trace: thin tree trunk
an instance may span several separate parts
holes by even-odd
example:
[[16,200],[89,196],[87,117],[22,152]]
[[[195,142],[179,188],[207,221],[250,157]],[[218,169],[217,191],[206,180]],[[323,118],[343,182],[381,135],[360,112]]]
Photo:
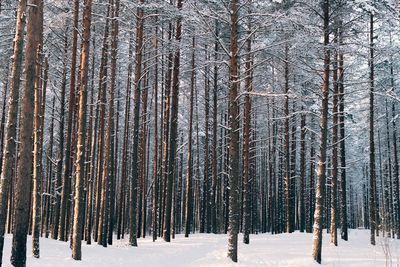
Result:
[[[332,166],[331,189],[331,196],[330,219],[330,242],[337,246],[337,227],[336,223],[337,219],[336,215],[337,211],[337,191],[338,169],[338,97],[339,93],[338,74],[338,55],[337,51],[334,52],[333,67],[333,107],[332,114],[333,112],[332,145]],[[338,33],[336,29],[335,34],[335,44],[337,44]]]
[[324,25],[323,29],[324,33],[324,70],[323,75],[322,98],[320,126],[320,152],[317,173],[317,183],[315,199],[316,203],[315,204],[314,223],[313,230],[313,257],[316,262],[320,264],[321,263],[322,245],[322,232],[323,224],[322,220],[323,212],[323,206],[325,194],[326,168],[327,152],[328,119],[329,74],[330,56],[330,51],[328,47],[329,43],[329,0],[323,0],[323,13]]
[[75,200],[72,237],[72,258],[76,260],[81,260],[81,248],[83,221],[83,214],[84,208],[83,204],[84,196],[83,191],[85,156],[85,147],[86,119],[87,90],[89,61],[90,40],[91,30],[91,20],[92,0],[85,0],[84,4],[82,28],[83,28],[82,37],[82,45],[80,61],[79,93],[79,105],[78,130],[77,151],[77,155],[75,179]]
[[229,237],[228,244],[228,256],[233,262],[237,262],[237,253],[238,235],[240,219],[239,214],[240,209],[239,204],[239,135],[239,107],[237,98],[238,94],[239,81],[238,72],[238,22],[239,4],[237,0],[231,0],[230,3],[230,24],[231,28],[230,37],[230,67],[229,104],[229,126],[230,130],[229,153],[229,217],[228,235]]
[[[210,209],[211,215],[211,225],[212,231],[215,235],[218,232],[217,221],[218,210],[220,207],[217,202],[218,198],[217,190],[218,176],[218,150],[217,144],[218,134],[217,132],[218,124],[218,68],[217,63],[214,63],[213,92],[213,126],[212,151],[212,174],[211,197],[210,195],[211,201]],[[218,50],[219,48],[218,41],[215,41],[214,48],[214,61],[217,62],[218,60]],[[217,39],[219,35],[219,28],[216,20],[215,31],[215,35]]]
[[[42,177],[43,176],[42,169],[43,132],[43,127],[42,120],[44,119],[42,111],[42,107],[44,107],[45,101],[45,96],[47,73],[42,77],[42,56],[40,54],[37,69],[36,86],[34,94],[34,127],[33,164],[33,177],[32,212],[32,253],[35,258],[39,258],[39,239],[40,233],[41,213]],[[47,57],[44,68],[46,73],[47,72]],[[39,53],[43,53],[41,49]],[[43,77],[43,85],[42,83],[42,79]]]
[[54,206],[54,212],[52,226],[52,239],[58,239],[60,217],[61,195],[59,191],[62,184],[62,171],[64,155],[64,133],[65,111],[65,99],[66,89],[67,67],[67,62],[68,44],[67,37],[65,34],[64,39],[64,50],[63,69],[61,89],[60,110],[59,133],[59,157],[57,163],[57,170],[54,192],[55,201]]
[[42,228],[45,232],[45,237],[48,238],[50,234],[50,226],[52,221],[53,211],[53,206],[52,204],[54,200],[54,196],[53,185],[54,181],[53,166],[54,165],[52,161],[53,159],[54,143],[54,131],[55,125],[54,127],[55,113],[55,96],[53,96],[52,104],[52,108],[50,128],[50,133],[49,147],[48,151],[46,155],[48,172],[47,174],[46,189],[47,196],[45,196],[44,211],[46,215],[44,220],[42,220]]
[[369,95],[370,99],[369,114],[369,139],[370,145],[369,152],[370,160],[369,164],[370,186],[369,190],[370,194],[369,209],[370,230],[371,234],[370,237],[370,241],[371,245],[376,245],[375,237],[375,233],[378,229],[377,228],[376,198],[376,182],[375,159],[374,124],[374,60],[374,22],[373,24],[374,17],[372,13],[370,15],[370,56],[369,63],[370,71],[369,75],[370,89]]
[[[306,216],[305,197],[305,193],[306,185],[305,181],[306,171],[306,135],[307,131],[306,124],[306,114],[302,114],[301,117],[301,135],[300,140],[301,144],[300,151],[300,232],[304,232],[304,231],[306,227]],[[304,108],[302,108],[302,111],[304,111]]]
[[102,232],[103,228],[101,224],[102,223],[101,219],[102,215],[101,213],[103,185],[102,181],[103,173],[105,138],[104,132],[105,124],[107,93],[108,58],[109,52],[109,28],[111,13],[111,5],[110,0],[107,5],[107,15],[103,38],[103,43],[101,60],[99,78],[99,92],[98,96],[99,104],[99,111],[98,109],[99,116],[95,117],[99,119],[99,124],[97,146],[97,162],[96,179],[96,186],[94,227],[93,232],[94,237],[94,241],[102,245]]
[[[134,120],[133,133],[132,168],[132,176],[130,198],[130,235],[129,244],[132,246],[137,246],[137,193],[138,171],[138,156],[139,136],[139,132],[140,124],[139,126],[140,116],[140,100],[142,67],[142,57],[144,38],[143,36],[144,32],[144,12],[142,8],[138,7],[137,10],[136,41],[135,56],[136,56],[135,65],[134,90]],[[143,4],[145,0],[140,0],[140,3]]]
[[285,205],[286,230],[287,234],[293,232],[292,223],[291,188],[290,165],[290,144],[289,121],[290,121],[289,114],[289,61],[288,54],[289,48],[287,43],[285,49],[285,60],[284,64],[285,74],[285,102],[284,106],[285,114],[285,121],[284,150],[285,156],[284,160],[285,164],[284,169],[285,176],[284,177],[284,183]]
[[193,213],[192,208],[193,210],[193,190],[192,186],[193,182],[192,175],[193,177],[193,171],[192,148],[193,121],[194,94],[195,80],[196,71],[195,70],[195,48],[196,42],[194,36],[192,39],[191,71],[190,94],[189,98],[190,98],[189,116],[188,147],[187,169],[186,180],[185,215],[185,237],[189,237],[191,226],[193,219],[192,215]]
[[[175,39],[177,46],[174,56],[174,64],[172,86],[171,104],[170,133],[169,139],[168,172],[166,184],[166,198],[165,205],[164,224],[164,228],[163,237],[165,242],[170,242],[171,234],[171,219],[172,201],[172,197],[173,179],[175,171],[175,157],[177,148],[176,139],[177,141],[178,119],[179,91],[179,83],[180,61],[180,45],[182,34],[182,18],[178,17],[176,25],[176,34]],[[177,7],[180,11],[182,8],[182,0],[178,0]]]
[[65,152],[65,157],[63,175],[63,183],[61,201],[60,219],[59,226],[59,231],[58,235],[60,240],[65,241],[67,240],[68,236],[66,233],[69,224],[68,220],[68,214],[70,210],[70,204],[71,182],[72,178],[71,174],[73,158],[71,150],[72,143],[74,114],[76,95],[75,96],[76,84],[77,46],[78,30],[79,8],[79,0],[74,0],[74,16],[72,52],[70,83],[70,91],[68,113],[68,121],[66,141]]
[[[107,224],[109,213],[108,203],[110,186],[110,179],[113,179],[112,175],[112,166],[113,160],[111,156],[114,144],[114,104],[116,81],[117,50],[118,48],[118,22],[117,18],[119,14],[119,0],[114,1],[110,0],[112,21],[111,44],[111,75],[109,99],[107,100],[109,105],[108,110],[108,120],[107,127],[104,150],[105,154],[102,164],[102,184],[101,203],[99,223],[99,243],[105,247],[107,246],[107,236],[108,224]],[[112,204],[115,201],[111,200]]]
[[[394,166],[393,170],[394,200],[393,202],[395,203],[394,207],[395,221],[395,232],[397,236],[397,239],[400,239],[400,206],[399,183],[399,170],[398,147],[398,139],[396,121],[396,117],[398,113],[396,113],[396,110],[395,103],[393,100],[392,107],[392,125],[393,133],[392,131],[393,141]],[[393,73],[392,76],[393,78]]]
[[[248,36],[247,43],[247,52],[245,64],[245,89],[247,93],[244,98],[243,133],[243,230],[243,242],[248,245],[250,241],[249,237],[251,224],[251,199],[250,184],[253,177],[250,177],[251,173],[250,154],[251,126],[251,115],[252,109],[250,95],[252,91],[252,70],[251,45],[252,39]],[[248,34],[252,34],[249,31]]]
[[[153,157],[153,192],[152,206],[153,204],[152,211],[152,233],[153,243],[157,238],[157,231],[158,225],[157,227],[158,217],[158,192],[159,188],[158,155],[158,56],[155,57],[154,82],[154,126]],[[158,26],[156,26],[155,33],[156,38],[153,43],[156,56],[158,54]]]
[[[341,172],[340,176],[341,208],[340,207],[341,213],[341,238],[346,241],[348,240],[348,230],[347,207],[347,201],[346,178],[346,161],[345,154],[346,156],[345,145],[345,124],[344,101],[344,59],[343,52],[339,50],[338,69],[339,103],[339,118],[340,146],[340,164]],[[339,47],[343,47],[342,25],[342,21],[339,21],[339,30],[338,39]]]
[[[98,118],[93,118],[94,100],[94,83],[95,61],[95,53],[96,49],[95,42],[95,38],[93,38],[92,58],[91,89],[90,110],[89,117],[89,129],[88,133],[90,136],[87,146],[91,145],[90,146],[88,155],[89,159],[89,165],[86,170],[87,172],[87,195],[86,208],[87,212],[85,220],[85,235],[87,244],[90,245],[92,241],[93,210],[94,181],[94,172],[96,168],[96,162],[95,158],[96,152],[97,126]],[[95,29],[93,27],[93,34]],[[98,109],[96,106],[96,113]]]
[[[209,233],[208,229],[209,225],[208,223],[209,219],[208,213],[210,208],[208,204],[209,204],[209,191],[210,193],[209,184],[209,81],[208,77],[209,73],[209,69],[207,65],[205,65],[204,70],[204,112],[205,110],[204,116],[205,120],[204,127],[204,131],[205,135],[204,140],[204,152],[203,187],[202,210],[200,228],[200,233],[204,233],[206,230],[208,234]],[[209,61],[208,56],[208,48],[209,47],[205,46],[205,62]]]
[[123,218],[125,213],[124,206],[125,201],[126,197],[126,183],[128,171],[128,155],[129,133],[130,112],[131,90],[132,68],[132,63],[131,63],[133,52],[133,33],[130,37],[128,57],[130,61],[128,67],[128,76],[126,92],[125,103],[125,108],[124,135],[123,140],[121,172],[120,195],[118,210],[117,235],[117,239],[124,235],[123,222]]
[[[43,192],[47,192],[47,188],[48,170],[48,165],[46,162],[46,173],[44,173],[43,168],[43,154],[44,132],[44,123],[45,113],[47,89],[48,75],[48,57],[46,56],[44,60],[44,65],[42,85],[42,94],[40,112],[41,119],[40,122],[40,146],[39,150],[41,151],[41,162],[40,160],[41,166],[42,177],[41,185],[42,187],[39,204],[39,209],[41,213],[37,227],[38,227],[39,236],[43,236],[43,228],[45,225],[44,220],[47,215],[45,212],[44,207],[47,196],[42,196]],[[52,131],[52,127],[50,131]]]

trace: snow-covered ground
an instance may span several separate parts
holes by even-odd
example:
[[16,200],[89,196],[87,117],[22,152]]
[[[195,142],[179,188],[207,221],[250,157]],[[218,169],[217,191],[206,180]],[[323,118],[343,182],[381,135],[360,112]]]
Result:
[[[196,234],[184,239],[184,235],[179,235],[170,243],[166,243],[161,240],[153,243],[150,238],[140,239],[137,248],[129,247],[126,240],[115,240],[115,245],[104,248],[96,244],[88,246],[83,244],[83,261],[73,261],[70,256],[69,243],[44,238],[40,240],[41,244],[41,259],[36,259],[30,256],[31,246],[31,239],[28,237],[28,252],[27,267],[102,267],[131,266],[143,267],[148,266],[176,267],[183,266],[211,266],[215,267],[222,266],[291,266],[295,267],[308,266],[321,266],[313,262],[311,255],[312,235],[296,232],[291,234],[272,235],[268,234],[252,235],[250,245],[245,245],[240,241],[239,246],[239,263],[234,264],[226,257],[227,245],[227,235]],[[339,239],[339,246],[335,247],[329,244],[329,236],[325,233],[323,239],[323,259],[322,266],[365,267],[374,266],[400,266],[400,241],[379,237],[376,246],[369,245],[369,232],[365,230],[350,230],[349,242],[345,242]],[[7,234],[5,244],[3,266],[10,266],[9,261],[10,252],[11,236]],[[389,260],[384,259],[387,254],[391,254]]]

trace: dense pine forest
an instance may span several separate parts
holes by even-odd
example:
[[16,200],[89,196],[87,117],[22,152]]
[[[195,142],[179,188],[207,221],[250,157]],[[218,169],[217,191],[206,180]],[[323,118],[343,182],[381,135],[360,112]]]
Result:
[[[398,131],[400,103],[400,2],[393,0],[20,0],[0,0],[0,254],[4,267],[9,261],[2,252],[11,249],[11,265],[26,266],[27,255],[40,258],[43,238],[70,242],[72,259],[79,260],[86,258],[81,248],[85,243],[107,247],[117,240],[126,239],[130,246],[139,246],[143,238],[174,243],[177,234],[189,237],[195,233],[227,234],[226,255],[234,262],[241,261],[237,243],[251,244],[253,235],[263,233],[278,234],[298,231],[312,234],[312,258],[318,263],[323,262],[322,239],[324,232],[328,232],[333,246],[340,246],[349,240],[349,229],[370,229],[370,245],[377,245],[376,237],[400,238],[399,139]],[[4,245],[7,234],[12,234],[11,248]],[[32,242],[32,252],[27,249],[27,241]]]

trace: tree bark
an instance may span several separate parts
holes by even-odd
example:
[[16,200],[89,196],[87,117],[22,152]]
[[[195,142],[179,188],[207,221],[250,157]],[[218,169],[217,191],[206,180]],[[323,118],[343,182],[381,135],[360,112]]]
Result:
[[[246,93],[244,98],[243,133],[243,230],[243,242],[248,245],[250,241],[249,237],[251,225],[251,197],[250,184],[253,177],[250,177],[251,171],[250,147],[251,133],[252,135],[251,126],[251,115],[252,109],[250,95],[252,91],[252,65],[251,46],[252,38],[249,36],[247,40],[247,46],[245,66],[245,87]],[[252,34],[249,30],[247,34]]]
[[75,92],[76,88],[76,68],[77,47],[79,10],[79,0],[74,0],[74,15],[72,51],[70,83],[70,92],[69,99],[68,116],[68,121],[65,151],[65,157],[63,173],[63,181],[61,201],[60,219],[59,226],[59,231],[58,235],[60,240],[65,241],[68,239],[67,229],[69,226],[68,218],[69,218],[68,214],[70,209],[71,179],[72,161],[73,163],[71,148],[72,147],[73,125],[75,113],[75,103],[76,97]]
[[72,237],[72,258],[76,260],[81,260],[82,257],[81,248],[83,222],[84,200],[83,184],[84,184],[85,147],[86,119],[87,87],[88,77],[90,41],[91,31],[91,22],[92,0],[85,0],[84,4],[82,28],[83,28],[82,37],[82,46],[80,60],[79,92],[79,106],[78,129],[77,152],[75,180],[75,200]]
[[[211,204],[210,208],[211,212],[211,225],[212,231],[215,235],[218,231],[217,222],[218,211],[216,210],[220,209],[219,203],[217,203],[219,194],[217,194],[218,174],[218,149],[217,144],[218,138],[218,134],[217,130],[218,126],[218,66],[216,62],[218,61],[218,55],[219,45],[216,39],[214,46],[214,62],[213,93],[213,123],[212,154],[212,172],[211,199]],[[215,31],[215,35],[217,39],[219,36],[219,28],[218,23],[216,20]]]
[[[180,45],[182,34],[182,18],[178,17],[176,24],[176,34],[175,39],[177,47],[174,56],[174,64],[172,84],[171,107],[170,129],[168,157],[168,171],[167,176],[165,209],[164,220],[164,228],[163,237],[165,242],[170,242],[171,230],[171,219],[172,201],[172,197],[173,179],[175,171],[175,159],[177,147],[177,143],[178,117],[179,93],[179,84],[180,62]],[[182,0],[177,0],[177,7],[180,11],[182,8]]]
[[284,64],[285,74],[285,101],[284,105],[285,115],[285,129],[284,142],[285,156],[284,160],[285,164],[284,168],[284,186],[285,204],[286,232],[289,233],[293,232],[292,223],[292,216],[291,193],[292,195],[291,189],[291,185],[290,162],[290,137],[289,122],[290,122],[289,113],[289,55],[288,54],[289,48],[287,43],[285,46],[285,60]]
[[321,263],[322,245],[322,232],[323,224],[322,220],[325,191],[326,174],[327,146],[328,122],[329,80],[330,51],[328,47],[329,43],[329,0],[323,0],[323,15],[324,25],[323,29],[324,35],[324,70],[323,75],[322,98],[320,126],[320,152],[317,171],[317,183],[315,199],[316,203],[315,204],[314,222],[313,231],[313,257],[316,262],[320,264]]
[[[140,119],[140,100],[142,67],[142,55],[144,36],[143,38],[144,30],[144,12],[142,8],[138,7],[137,10],[136,41],[135,54],[135,66],[134,89],[134,115],[133,136],[132,159],[132,176],[130,196],[130,235],[129,244],[132,246],[137,246],[137,193],[138,171],[138,155]],[[140,0],[140,3],[143,4],[145,0]]]
[[[333,112],[332,143],[332,166],[331,189],[331,196],[330,219],[330,242],[337,246],[337,227],[336,223],[337,219],[336,215],[337,211],[337,191],[338,169],[338,104],[339,87],[338,80],[338,55],[337,51],[334,52],[333,67],[333,107],[332,114]],[[337,28],[335,31],[335,43],[337,46],[337,37],[338,39]]]
[[30,0],[28,12],[29,20],[27,30],[27,44],[25,50],[25,85],[23,89],[20,126],[20,137],[19,160],[17,170],[17,177],[15,185],[14,200],[15,209],[14,218],[13,240],[12,244],[11,263],[17,267],[22,267],[26,265],[26,245],[29,222],[30,188],[32,169],[32,150],[33,142],[32,137],[33,133],[34,95],[36,83],[37,72],[36,63],[39,58],[39,54],[41,50],[40,46],[43,33],[43,0]]
[[[33,175],[32,212],[32,253],[35,258],[39,258],[39,241],[41,217],[41,202],[42,188],[41,188],[43,176],[42,167],[43,133],[42,135],[43,129],[42,121],[44,118],[42,112],[42,106],[44,107],[46,84],[46,77],[42,77],[42,61],[43,63],[42,55],[40,54],[38,58],[36,83],[34,95],[34,132],[33,136],[34,140],[33,151]],[[42,49],[38,52],[42,54]],[[42,39],[40,44],[42,46]],[[47,59],[45,63],[48,64]],[[46,72],[46,65],[44,67]],[[43,86],[42,83],[42,78],[43,78]]]
[[193,182],[192,181],[193,171],[192,148],[193,121],[194,92],[196,71],[195,70],[195,43],[196,45],[195,37],[193,37],[192,40],[191,71],[190,94],[189,98],[190,103],[189,112],[189,116],[188,147],[187,169],[186,180],[186,186],[185,209],[185,237],[189,237],[190,232],[191,228],[193,208],[193,190],[192,186]]
[[230,24],[231,28],[230,35],[230,71],[229,76],[230,80],[229,89],[229,126],[230,130],[229,153],[229,202],[228,245],[228,256],[233,262],[237,262],[237,249],[239,225],[240,218],[239,213],[240,209],[239,204],[239,135],[239,108],[237,99],[239,82],[238,71],[238,22],[239,4],[237,0],[230,0]]
[[10,81],[10,91],[8,103],[8,107],[6,129],[4,141],[6,140],[3,152],[3,156],[0,160],[2,161],[2,167],[0,183],[0,261],[0,265],[2,264],[2,260],[4,241],[5,228],[8,210],[8,201],[10,188],[16,156],[16,147],[18,119],[19,94],[22,69],[24,38],[24,33],[26,21],[26,13],[25,13],[27,2],[26,0],[21,0],[18,2],[18,6],[15,35],[13,46],[13,54]]
[[67,37],[65,34],[64,39],[64,51],[63,68],[61,88],[60,110],[59,133],[59,157],[57,161],[57,170],[54,192],[55,197],[53,221],[52,224],[52,239],[58,239],[60,216],[61,196],[61,192],[59,192],[59,188],[61,187],[62,183],[62,171],[64,155],[64,133],[65,111],[65,98],[66,90],[67,68],[67,62],[68,44]]
[[[340,198],[341,208],[340,206],[341,214],[340,218],[341,220],[341,238],[346,241],[348,240],[348,230],[347,207],[347,201],[346,178],[346,164],[345,137],[345,128],[344,95],[344,59],[343,52],[339,50],[338,68],[339,104],[339,118],[340,146],[340,166],[341,170],[340,177],[340,188],[341,194]],[[339,21],[339,32],[338,36],[339,48],[343,46],[342,25],[342,21]]]
[[[304,232],[304,231],[306,227],[306,216],[305,197],[306,181],[305,183],[306,171],[306,135],[307,131],[306,124],[306,114],[302,114],[301,117],[301,135],[300,140],[301,144],[300,153],[300,201],[300,232]],[[304,111],[304,108],[302,108],[302,111]]]
[[[154,243],[157,238],[158,220],[158,211],[159,209],[158,204],[159,192],[158,194],[159,188],[159,179],[158,150],[158,90],[158,59],[159,58],[155,57],[154,78],[154,126],[153,157],[153,182],[152,203],[153,207],[152,208],[152,238]],[[155,38],[153,43],[156,56],[158,52],[158,26],[156,26],[155,31]]]
[[375,233],[378,229],[377,228],[377,223],[376,200],[376,182],[375,159],[374,124],[374,78],[375,80],[374,71],[374,17],[372,13],[370,15],[370,54],[369,65],[370,69],[369,78],[370,85],[369,100],[369,140],[370,144],[369,153],[369,172],[370,186],[369,190],[370,194],[369,207],[370,233],[371,231],[370,240],[371,245],[376,245],[375,237]]

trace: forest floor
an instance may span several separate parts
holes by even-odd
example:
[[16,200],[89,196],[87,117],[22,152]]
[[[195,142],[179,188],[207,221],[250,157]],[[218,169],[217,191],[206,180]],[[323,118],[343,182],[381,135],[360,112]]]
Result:
[[[135,248],[128,246],[127,240],[115,240],[114,245],[104,248],[96,244],[89,246],[85,244],[82,248],[83,261],[71,260],[69,243],[42,238],[40,242],[41,259],[37,259],[30,256],[32,238],[28,237],[28,252],[27,267],[114,267],[118,266],[161,267],[217,266],[272,266],[276,267],[285,266],[299,267],[304,266],[321,266],[313,262],[311,255],[312,247],[312,234],[296,233],[273,235],[269,234],[251,235],[249,246],[239,242],[238,264],[234,264],[226,257],[227,245],[227,235],[195,234],[185,239],[183,235],[179,235],[170,243],[166,243],[160,239],[153,243],[150,237],[138,240],[139,247]],[[369,230],[350,230],[349,242],[345,242],[339,239],[339,246],[335,247],[329,243],[329,235],[325,233],[323,237],[322,266],[365,267],[374,266],[400,266],[400,241],[381,237],[377,238],[377,246],[369,246]],[[10,266],[9,262],[11,242],[11,235],[6,235],[3,263],[3,266]],[[238,240],[242,240],[240,235]]]

